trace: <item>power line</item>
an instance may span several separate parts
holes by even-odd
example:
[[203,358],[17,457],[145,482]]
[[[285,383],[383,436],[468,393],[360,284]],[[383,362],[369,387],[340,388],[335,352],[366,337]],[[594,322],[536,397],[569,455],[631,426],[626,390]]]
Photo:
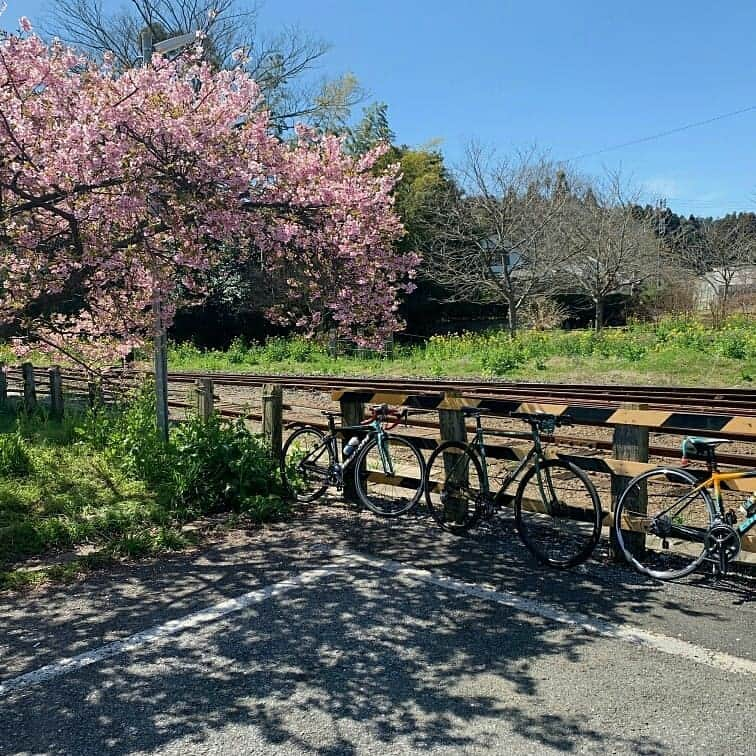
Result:
[[688,124],[651,135],[610,146],[594,151],[577,155],[566,160],[563,162],[572,162],[627,147],[651,141],[691,129],[756,110],[756,105],[752,105],[741,109],[725,113],[706,119]]

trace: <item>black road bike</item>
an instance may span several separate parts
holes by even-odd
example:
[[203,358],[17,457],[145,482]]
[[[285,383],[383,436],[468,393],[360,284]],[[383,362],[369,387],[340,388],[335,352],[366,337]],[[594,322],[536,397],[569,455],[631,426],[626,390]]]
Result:
[[[446,530],[459,535],[466,533],[482,519],[492,518],[501,506],[513,506],[516,529],[524,544],[541,563],[556,568],[569,568],[587,559],[599,540],[603,515],[597,490],[584,472],[568,461],[558,458],[547,458],[542,446],[541,434],[552,435],[556,427],[571,424],[567,417],[540,413],[511,413],[511,417],[530,425],[530,432],[486,431],[492,435],[532,440],[532,446],[513,471],[507,471],[497,494],[491,492],[481,419],[482,409],[467,408],[465,415],[476,420],[476,433],[471,443],[448,441],[439,445],[428,460],[425,490],[427,506],[437,523]],[[524,470],[514,496],[506,492]]]
[[[281,472],[285,483],[299,501],[310,502],[320,498],[330,486],[343,490],[347,476],[351,474],[356,494],[361,503],[376,514],[386,517],[397,517],[413,509],[422,495],[426,464],[421,453],[408,439],[388,433],[412,413],[407,408],[401,411],[389,408],[385,403],[371,406],[371,416],[358,426],[337,426],[335,420],[341,413],[323,411],[328,420],[328,433],[307,425],[297,427],[284,444],[281,457]],[[339,436],[349,439],[340,451]]]

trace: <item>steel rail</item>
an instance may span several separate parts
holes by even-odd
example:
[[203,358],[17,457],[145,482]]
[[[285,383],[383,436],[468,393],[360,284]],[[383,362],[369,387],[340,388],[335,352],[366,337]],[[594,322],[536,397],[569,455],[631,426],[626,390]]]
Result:
[[[516,401],[541,401],[547,403],[566,403],[585,406],[614,406],[629,402],[648,404],[650,409],[667,410],[682,410],[750,416],[756,416],[756,390],[749,389],[658,386],[643,386],[578,384],[574,385],[539,383],[531,382],[402,378],[390,379],[386,378],[310,375],[253,374],[203,371],[174,371],[168,375],[172,383],[190,383],[199,378],[211,378],[217,386],[254,388],[269,382],[277,382],[288,388],[321,392],[329,392],[335,389],[355,389],[375,392],[428,394],[456,391],[466,397],[483,401],[487,398],[504,398]],[[111,371],[105,385],[119,383],[128,385],[137,381],[142,371],[116,369]],[[87,376],[82,370],[65,370],[65,380],[75,383],[87,383]],[[18,367],[5,368],[9,378],[16,378],[19,374]]]
[[525,401],[547,401],[555,403],[616,405],[627,402],[647,403],[652,409],[692,409],[710,412],[717,411],[756,416],[756,391],[750,389],[642,386],[573,385],[515,382],[486,382],[482,381],[361,378],[338,376],[296,376],[284,375],[184,371],[171,373],[168,378],[173,382],[191,382],[199,378],[211,378],[218,386],[256,387],[268,382],[278,382],[285,387],[316,391],[329,391],[340,388],[352,388],[378,392],[413,393],[431,393],[457,390],[464,396],[479,399],[503,397]]

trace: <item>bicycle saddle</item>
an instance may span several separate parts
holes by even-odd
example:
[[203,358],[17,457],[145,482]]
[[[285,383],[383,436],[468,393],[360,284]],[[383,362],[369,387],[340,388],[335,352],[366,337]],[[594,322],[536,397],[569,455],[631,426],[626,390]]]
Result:
[[683,455],[691,445],[697,454],[704,454],[711,450],[715,450],[717,446],[721,444],[732,443],[730,440],[717,438],[691,436],[684,439],[682,445]]

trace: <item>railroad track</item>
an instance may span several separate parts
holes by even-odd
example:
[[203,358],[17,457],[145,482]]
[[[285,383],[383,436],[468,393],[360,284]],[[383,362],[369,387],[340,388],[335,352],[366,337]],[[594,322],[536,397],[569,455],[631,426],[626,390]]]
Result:
[[211,378],[216,385],[247,387],[257,387],[269,382],[277,382],[288,388],[327,392],[337,388],[383,392],[432,394],[453,391],[478,399],[491,398],[505,398],[515,400],[578,404],[589,406],[615,406],[622,403],[633,402],[647,404],[650,409],[700,411],[715,413],[756,416],[756,389],[643,386],[572,385],[524,382],[454,380],[361,378],[338,376],[289,376],[285,375],[182,371],[169,374],[170,382],[192,382],[199,378]]
[[[756,417],[756,389],[606,385],[568,385],[530,382],[401,378],[364,378],[340,376],[313,376],[219,372],[179,371],[168,374],[171,384],[189,384],[200,378],[211,378],[216,386],[256,388],[266,383],[279,383],[286,388],[329,393],[335,389],[348,389],[370,393],[424,394],[429,396],[455,390],[465,397],[480,400],[485,405],[484,399],[578,405],[593,407],[612,407],[629,402],[645,404],[651,409]],[[108,382],[110,391],[118,392],[120,387],[135,385],[141,372],[112,370]],[[557,442],[600,450],[611,449],[610,441],[592,438],[560,436]],[[89,378],[83,371],[67,369],[63,378],[74,391],[84,393]],[[242,416],[259,420],[259,414],[227,402],[221,402],[216,406],[220,414],[231,417]],[[720,454],[722,463],[742,466],[755,464],[752,455]],[[652,447],[651,453],[660,456],[674,456],[678,450],[665,447]],[[410,425],[420,428],[437,428],[437,422],[415,419]],[[11,365],[4,370],[17,385],[21,369]],[[193,405],[173,396],[170,404],[174,409],[187,408]],[[750,442],[753,438],[708,431],[706,435],[723,436]],[[38,368],[41,393],[46,391],[43,381],[44,368]],[[600,421],[576,424],[601,426]],[[672,429],[672,435],[686,434],[685,429],[676,434]]]
[[[243,373],[196,371],[174,371],[169,374],[170,383],[191,383],[200,378],[211,378],[216,385],[222,386],[255,388],[270,382],[278,383],[287,388],[323,392],[329,392],[335,389],[406,394],[431,394],[455,391],[466,397],[485,400],[486,398],[599,407],[614,407],[624,403],[638,403],[647,405],[651,409],[722,414],[756,417],[756,387],[751,389],[695,387],[606,385],[578,384],[573,385],[530,382],[402,378],[388,378],[310,375],[250,374]],[[129,383],[138,376],[134,371],[123,373],[119,370],[110,373],[113,383]],[[87,378],[82,371],[65,370],[66,379],[85,387]],[[16,378],[21,377],[18,368],[6,368],[9,377]]]

